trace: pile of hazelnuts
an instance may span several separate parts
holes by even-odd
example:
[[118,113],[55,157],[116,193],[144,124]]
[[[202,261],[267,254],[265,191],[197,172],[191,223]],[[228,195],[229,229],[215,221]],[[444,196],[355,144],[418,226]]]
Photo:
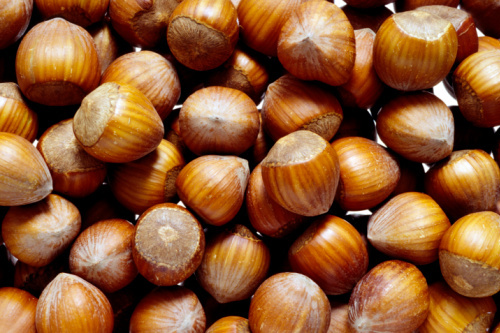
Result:
[[[498,309],[500,285],[500,132],[500,0],[348,0],[344,2],[317,0],[0,0],[0,332],[210,332],[322,332],[500,332]],[[441,83],[456,105],[447,105],[433,90]]]

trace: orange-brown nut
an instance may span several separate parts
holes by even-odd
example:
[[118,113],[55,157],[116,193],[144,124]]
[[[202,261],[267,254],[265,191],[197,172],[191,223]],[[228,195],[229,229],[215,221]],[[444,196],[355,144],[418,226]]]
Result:
[[[457,52],[458,44],[456,31],[450,22],[435,15],[423,11],[413,10],[394,14],[383,23],[376,35],[374,46],[374,67],[381,80],[392,88],[404,91],[415,91],[430,88],[443,80],[453,66]],[[427,29],[422,29],[423,25]]]
[[167,33],[167,40],[169,48],[174,56],[180,63],[189,68],[200,71],[210,70],[220,66],[230,57],[234,50],[239,34],[238,15],[236,9],[230,0],[183,0],[174,10],[169,19]]
[[184,204],[195,212],[204,221],[209,224],[219,226],[226,224],[234,218],[242,206],[247,185],[250,174],[247,160],[234,156],[204,155],[193,160],[184,167],[179,174],[176,180],[177,193]]
[[277,141],[261,164],[263,181],[268,195],[282,207],[294,213],[305,216],[316,216],[327,212],[333,203],[339,180],[339,160],[337,154],[328,141],[313,132],[305,130],[299,130],[283,137]]
[[354,332],[368,332],[376,330],[386,332],[394,332],[407,333],[414,332],[425,320],[429,311],[430,300],[427,282],[421,271],[415,266],[407,262],[396,260],[391,260],[380,263],[368,272],[358,283],[351,294],[349,302],[349,321]]
[[55,18],[35,25],[23,38],[18,49],[15,65],[17,80],[21,90],[28,99],[41,104],[52,106],[63,106],[81,103],[85,96],[98,86],[101,74],[98,56],[92,36],[83,28],[60,18]]
[[164,133],[164,129],[162,121],[149,99],[137,89],[127,84],[109,82],[103,84],[86,96],[73,119],[73,128],[76,137],[85,151],[96,158],[105,162],[120,163],[129,162],[140,158],[155,150],[162,140]]

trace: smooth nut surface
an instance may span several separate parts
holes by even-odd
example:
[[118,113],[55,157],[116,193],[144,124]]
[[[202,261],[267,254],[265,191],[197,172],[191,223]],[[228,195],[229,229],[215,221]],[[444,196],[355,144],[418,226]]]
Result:
[[53,190],[53,183],[49,168],[41,155],[31,142],[15,134],[4,132],[0,132],[0,205],[5,206],[14,206],[30,204],[41,200],[48,196]]
[[[395,89],[405,91],[415,91],[430,88],[442,81],[451,69],[456,57],[458,44],[455,29],[450,22],[432,14],[422,11],[414,10],[395,14],[385,21],[377,32],[374,45],[374,66],[380,79],[389,86]],[[423,25],[427,29],[422,29]]]
[[[21,90],[26,97],[35,102],[51,106],[63,106],[79,104],[86,95],[98,86],[100,77],[100,68],[98,56],[92,36],[83,28],[60,18],[53,19],[39,23],[24,36],[17,52],[15,65],[17,81]],[[46,52],[48,48],[52,52]]]
[[395,196],[373,214],[369,219],[367,237],[371,244],[380,251],[393,257],[403,259],[420,265],[432,263],[438,259],[439,244],[444,234],[450,226],[450,221],[444,212],[432,198],[424,193],[414,192],[406,192]]
[[164,134],[164,127],[162,121],[153,105],[145,95],[136,88],[128,84],[109,82],[101,85],[85,97],[75,115],[73,119],[73,128],[76,137],[87,153],[105,162],[120,163],[129,162],[145,156],[156,148],[160,143]]
[[349,321],[354,332],[364,332],[376,330],[391,332],[414,332],[424,321],[428,315],[430,301],[427,282],[421,271],[415,266],[407,262],[396,260],[389,260],[379,264],[372,269],[358,282],[351,295],[349,302]]
[[251,331],[256,333],[273,332],[286,332],[292,327],[299,332],[317,332],[326,333],[330,320],[330,305],[326,296],[316,283],[309,278],[301,274],[288,272],[272,275],[261,284],[255,293],[250,303],[249,316],[249,322]]
[[262,162],[262,176],[267,192],[271,198],[286,209],[297,214],[307,216],[315,216],[327,212],[333,202],[339,179],[339,163],[337,154],[327,140],[312,132],[304,130],[299,130],[283,137],[276,142]]
[[193,210],[208,224],[219,226],[226,224],[234,218],[242,206],[244,201],[244,197],[250,174],[249,169],[248,161],[242,158],[234,156],[210,155],[205,155],[197,158],[188,163],[181,171],[176,180],[176,186],[179,197],[186,206]]
[[375,141],[360,137],[345,137],[333,141],[331,145],[335,150],[339,158],[340,172],[340,176],[339,187],[335,199],[343,209],[350,210],[361,210],[371,208],[384,201],[392,192],[396,187],[401,176],[401,172],[397,160],[382,146]]
[[444,278],[451,288],[460,294],[469,297],[483,297],[495,295],[500,289],[500,262],[499,258],[500,248],[500,215],[494,212],[483,211],[466,215],[455,222],[444,235],[439,248],[440,267]]

